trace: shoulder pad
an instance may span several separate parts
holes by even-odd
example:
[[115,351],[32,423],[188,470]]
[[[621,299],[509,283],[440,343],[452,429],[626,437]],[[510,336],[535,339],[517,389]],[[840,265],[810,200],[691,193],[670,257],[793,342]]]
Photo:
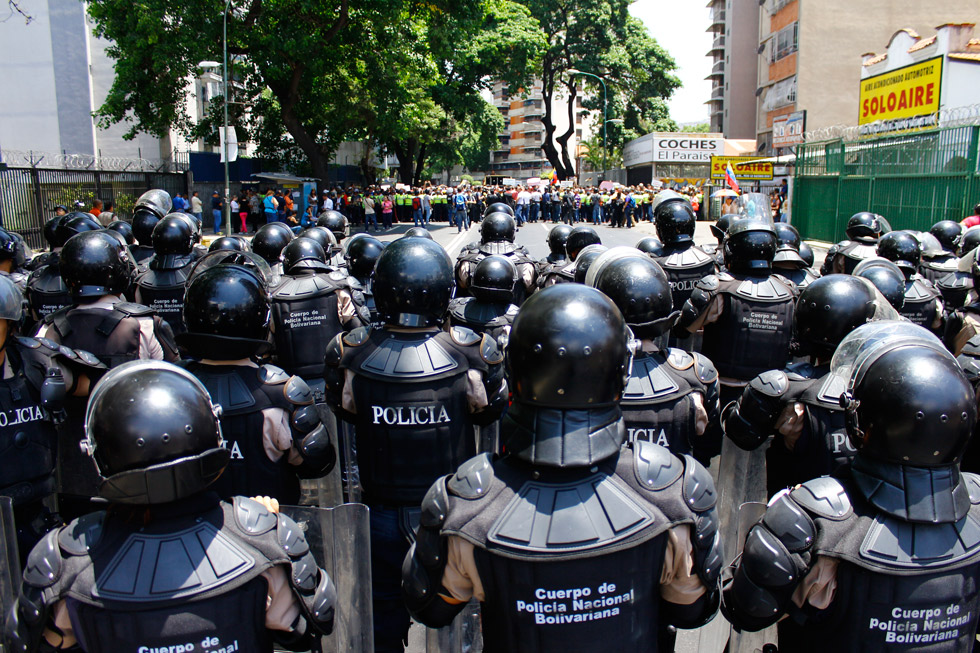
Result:
[[276,515],[277,519],[277,539],[281,547],[291,559],[300,558],[309,552],[310,548],[301,528],[293,519],[286,515],[280,513]]
[[811,518],[796,502],[792,500],[787,492],[783,492],[767,509],[762,520],[763,524],[792,552],[802,552],[811,546],[815,537],[816,529]]
[[309,405],[314,403],[313,391],[303,379],[297,376],[291,376],[287,381],[283,390],[284,397],[293,405]]
[[343,339],[346,335],[340,332],[329,341],[325,349],[324,360],[327,365],[334,367],[339,365],[343,357],[344,349]]
[[153,309],[145,305],[129,302],[120,302],[113,306],[114,309],[131,317],[145,317],[154,315]]
[[667,362],[674,368],[681,371],[688,369],[695,364],[695,359],[689,352],[676,348],[670,348],[668,351]]
[[789,379],[798,381],[803,380],[812,379],[815,373],[815,369],[811,363],[805,362],[799,362],[787,365],[785,369],[786,374]]
[[40,348],[41,344],[40,339],[31,337],[16,336],[15,341],[20,345],[26,348],[31,349],[36,349]]
[[726,271],[722,271],[717,274],[717,278],[721,281],[732,281],[736,279],[731,274]]
[[650,490],[662,490],[676,481],[682,475],[684,466],[681,460],[670,452],[667,448],[650,441],[638,440],[633,445],[634,457],[634,472],[636,479],[641,486]]
[[61,575],[63,567],[63,560],[58,545],[59,529],[54,529],[46,534],[34,547],[28,556],[23,576],[24,584],[41,589],[49,587],[55,583]]
[[371,330],[367,327],[358,327],[343,335],[343,344],[350,346],[360,346],[367,340]]
[[714,383],[719,377],[719,373],[711,360],[702,354],[698,353],[693,354],[695,365],[695,370],[699,380],[703,383]]
[[824,476],[806,482],[794,489],[790,495],[793,500],[808,511],[821,517],[836,521],[845,520],[852,512],[852,505],[844,487],[836,478]]
[[64,528],[59,531],[59,544],[62,550],[69,555],[78,556],[84,555],[97,545],[102,536],[105,511],[99,511],[75,519]]
[[238,525],[242,530],[251,535],[260,535],[269,531],[277,525],[277,517],[263,505],[247,497],[235,496],[233,500],[235,518]]
[[448,488],[456,495],[466,499],[477,499],[485,495],[495,476],[491,461],[490,455],[485,453],[472,458],[460,466],[457,471],[448,481]]
[[454,343],[464,346],[470,346],[480,342],[480,335],[466,327],[456,326],[450,327],[450,334]]
[[504,357],[502,352],[494,339],[483,333],[480,348],[480,354],[482,359],[489,364],[493,365],[501,363]]
[[781,370],[770,370],[755,377],[750,383],[752,389],[768,397],[780,397],[785,394],[789,387],[789,380],[785,372]]
[[961,474],[966,484],[968,491],[971,504],[980,504],[980,477],[976,474],[966,472],[962,472]]
[[449,499],[445,477],[439,477],[426,493],[421,504],[420,521],[420,526],[428,529],[439,530],[447,517],[449,508]]
[[354,277],[337,272],[330,274],[332,278],[336,275],[340,275],[338,279],[339,280],[346,283],[349,288],[354,291],[363,291],[364,287],[360,281]]
[[48,349],[51,353],[59,352],[61,348],[59,344],[51,339],[45,338],[36,338],[42,347]]
[[276,366],[269,364],[264,364],[258,370],[258,375],[260,380],[267,385],[277,385],[285,383],[291,378],[284,370]]
[[715,507],[717,498],[716,491],[711,477],[707,470],[690,455],[684,455],[684,476],[682,488],[684,500],[687,506],[696,513],[704,512]]
[[696,287],[709,292],[718,290],[720,286],[720,279],[719,275],[711,274],[702,278],[696,283]]

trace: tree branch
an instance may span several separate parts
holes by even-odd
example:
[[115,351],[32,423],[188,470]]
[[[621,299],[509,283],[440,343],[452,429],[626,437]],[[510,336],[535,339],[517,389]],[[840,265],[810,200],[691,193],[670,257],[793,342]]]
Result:
[[0,20],[0,22],[5,22],[17,15],[23,17],[25,24],[29,24],[33,21],[33,17],[22,8],[17,0],[8,0],[8,7],[10,11],[8,16]]

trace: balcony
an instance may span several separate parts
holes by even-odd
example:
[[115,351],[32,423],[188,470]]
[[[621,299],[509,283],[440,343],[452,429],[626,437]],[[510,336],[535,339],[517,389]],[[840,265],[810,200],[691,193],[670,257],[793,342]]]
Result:
[[704,79],[709,80],[718,80],[719,85],[724,77],[724,73],[725,69],[724,60],[715,63],[712,68],[711,73]]
[[725,36],[719,34],[714,40],[711,48],[707,54],[707,56],[711,56],[716,52],[723,52],[725,45]]
[[719,26],[724,27],[726,18],[726,12],[723,10],[713,9],[709,18],[710,29],[712,29]]

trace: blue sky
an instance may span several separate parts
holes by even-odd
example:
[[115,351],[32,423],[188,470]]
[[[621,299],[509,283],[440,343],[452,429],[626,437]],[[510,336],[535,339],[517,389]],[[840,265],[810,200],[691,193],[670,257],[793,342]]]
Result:
[[709,24],[709,13],[706,0],[639,0],[630,6],[631,14],[641,19],[647,27],[651,35],[673,56],[678,66],[676,73],[683,82],[683,87],[677,90],[669,102],[672,118],[679,123],[708,122],[707,106],[703,103],[709,98],[711,85],[705,78],[711,71],[711,62],[706,55],[711,46],[711,36],[706,30]]

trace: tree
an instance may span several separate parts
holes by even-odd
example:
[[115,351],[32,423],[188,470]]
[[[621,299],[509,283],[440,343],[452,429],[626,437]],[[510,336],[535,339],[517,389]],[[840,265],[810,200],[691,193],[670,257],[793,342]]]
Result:
[[[293,165],[308,164],[312,174],[326,184],[330,157],[342,141],[356,138],[378,143],[396,153],[411,178],[426,156],[425,147],[437,142],[450,119],[463,126],[487,75],[506,72],[494,68],[501,65],[533,66],[540,47],[536,27],[524,8],[508,0],[430,0],[425,3],[397,0],[236,0],[227,18],[230,67],[229,119],[243,137],[258,142],[259,151]],[[116,77],[103,105],[96,112],[101,124],[130,123],[129,139],[139,132],[165,137],[172,128],[191,137],[214,139],[215,127],[223,123],[223,98],[214,98],[204,119],[193,123],[186,108],[186,78],[199,72],[197,62],[222,57],[223,0],[91,0],[87,6],[97,34],[114,42],[106,51],[115,61]]]
[[[582,103],[583,107],[601,112],[603,107],[602,87],[594,78],[570,75],[569,70],[576,69],[602,76],[606,81],[608,98],[608,118],[622,114],[628,129],[641,127],[643,121],[656,114],[657,100],[668,98],[681,81],[671,73],[676,67],[672,58],[647,32],[641,22],[628,14],[629,0],[522,0],[542,26],[547,42],[540,71],[544,104],[543,122],[545,130],[543,151],[561,180],[574,175],[573,157],[567,144],[575,130],[575,100],[583,86],[591,96]],[[557,134],[553,100],[564,99],[569,127]]]

